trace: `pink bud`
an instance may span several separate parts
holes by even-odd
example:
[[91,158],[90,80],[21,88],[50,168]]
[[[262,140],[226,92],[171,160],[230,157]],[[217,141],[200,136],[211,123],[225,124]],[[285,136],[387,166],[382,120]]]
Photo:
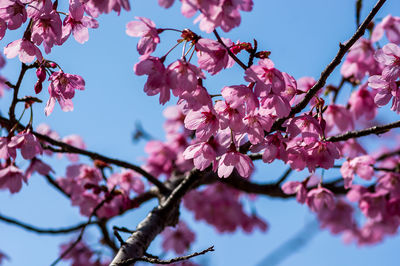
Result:
[[39,94],[41,92],[42,88],[42,82],[39,80],[38,80],[35,85],[34,88],[36,94]]
[[37,67],[36,74],[40,82],[43,82],[46,78],[46,72],[44,67],[39,67],[38,69]]

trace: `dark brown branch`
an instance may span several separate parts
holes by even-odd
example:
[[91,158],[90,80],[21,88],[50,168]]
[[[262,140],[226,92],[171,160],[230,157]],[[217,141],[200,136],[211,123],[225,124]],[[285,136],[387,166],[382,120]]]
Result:
[[179,216],[179,204],[182,197],[197,183],[201,183],[202,178],[204,177],[202,173],[196,170],[194,170],[187,174],[187,175],[176,187],[168,198],[160,202],[158,206],[153,209],[147,216],[137,227],[134,233],[126,240],[124,246],[123,244],[110,265],[114,266],[119,265],[130,265],[140,258],[142,258],[149,245],[157,235],[163,231],[166,226],[173,225],[177,223]]
[[118,248],[112,238],[111,240],[110,234],[107,228],[107,221],[105,220],[101,220],[100,222],[99,220],[98,226],[101,232],[103,237],[102,239],[102,243],[106,244],[108,246],[115,252],[119,251],[118,250]]
[[283,174],[279,180],[278,180],[276,184],[279,185],[286,180],[286,178],[290,175],[293,170],[291,167],[288,167],[286,171]]
[[376,160],[377,161],[381,161],[386,159],[390,157],[400,155],[400,150],[396,150],[394,151],[390,151],[392,152],[385,153],[379,156]]
[[14,123],[16,122],[15,111],[16,105],[18,101],[18,95],[21,84],[23,79],[26,72],[29,68],[26,64],[22,63],[21,69],[16,85],[12,87],[14,91],[13,92],[13,97],[9,110],[9,117],[13,124]]
[[400,121],[380,126],[376,126],[365,129],[358,131],[350,131],[340,135],[330,137],[325,140],[333,142],[344,141],[350,139],[357,138],[374,134],[377,135],[385,133],[394,128],[400,127]]
[[218,41],[227,51],[230,57],[237,63],[245,70],[248,68],[231,50],[225,44],[221,38],[216,30],[213,31],[213,32],[216,37]]
[[[159,188],[160,192],[167,195],[170,191],[164,186],[162,182],[157,179],[149,173],[140,167],[130,163],[120,160],[112,158],[90,151],[81,149],[57,140],[51,138],[45,135],[32,131],[32,132],[37,138],[50,144],[62,148],[60,149],[55,149],[56,152],[73,153],[83,155],[88,157],[94,160],[100,160],[106,163],[113,164],[125,168],[130,169],[142,175],[150,182]],[[9,120],[5,118],[0,116],[0,124],[5,125],[9,128],[13,126],[13,123]],[[23,125],[18,124],[17,129],[22,130],[24,129]],[[48,145],[44,145],[44,147],[50,150],[55,150]]]
[[196,252],[192,254],[186,256],[178,257],[168,260],[161,260],[157,258],[151,258],[145,257],[137,259],[136,261],[149,262],[147,263],[158,264],[169,264],[190,259],[197,256],[203,255],[209,252],[214,251],[214,246],[212,246],[200,252]]
[[90,222],[89,225],[87,222],[72,226],[63,228],[53,229],[45,229],[36,227],[17,220],[13,218],[2,215],[0,215],[0,220],[6,223],[20,227],[29,231],[34,232],[40,234],[65,234],[74,232],[86,226],[98,223],[97,221]]
[[66,192],[65,191],[60,185],[59,187],[59,184],[49,175],[45,175],[47,176],[44,176],[48,183],[50,184],[56,189],[64,195],[69,198],[72,197]]

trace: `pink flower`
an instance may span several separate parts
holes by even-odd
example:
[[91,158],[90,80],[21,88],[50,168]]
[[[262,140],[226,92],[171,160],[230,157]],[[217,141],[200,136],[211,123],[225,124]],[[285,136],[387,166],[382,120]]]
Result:
[[372,166],[375,162],[374,158],[368,155],[364,155],[347,161],[345,161],[341,167],[340,171],[344,179],[345,184],[344,187],[346,188],[350,188],[355,174],[359,175],[362,178],[366,180],[370,180],[374,174],[374,170]]
[[399,76],[400,78],[400,47],[397,45],[393,43],[388,43],[390,44],[386,44],[383,48],[378,50],[375,54],[375,59],[379,62],[384,65],[384,70],[383,68],[382,74],[383,78],[388,81],[395,81]]
[[257,111],[253,112],[250,112],[244,119],[245,128],[243,131],[247,133],[249,140],[253,145],[258,144],[262,142],[265,134],[264,131],[269,131],[271,128],[274,121],[274,119],[270,116],[264,116],[262,115]]
[[387,104],[393,96],[391,110],[396,111],[398,114],[400,111],[400,85],[393,81],[388,81],[382,76],[375,75],[368,78],[368,84],[371,88],[379,90],[375,95],[374,100],[375,104],[379,106],[383,106]]
[[14,30],[20,27],[27,19],[27,13],[25,9],[25,5],[19,0],[2,0],[0,4],[0,18],[4,20],[7,24],[8,25],[8,29],[13,30]]
[[48,101],[46,106],[45,111],[46,116],[50,115],[53,111],[56,99],[60,105],[61,109],[66,112],[67,111],[73,111],[73,104],[71,99],[74,97],[76,89],[80,90],[84,90],[85,82],[82,77],[78,75],[68,74],[61,71],[53,72],[49,78],[50,82],[48,89],[50,95],[50,99]]
[[176,160],[176,152],[172,149],[166,144],[160,141],[153,141],[148,141],[145,147],[145,152],[149,154],[145,167],[149,172],[155,176],[159,176],[161,174],[166,174],[168,175],[172,173],[174,160]]
[[386,208],[386,193],[382,191],[373,193],[368,192],[363,194],[359,202],[359,207],[365,216],[378,220],[380,220],[384,217]]
[[50,0],[37,0],[33,1],[26,1],[29,2],[26,9],[28,17],[31,18],[38,17],[42,14],[51,12],[53,8],[52,1]]
[[40,61],[44,60],[43,59],[42,55],[38,47],[29,40],[22,38],[23,39],[16,40],[8,44],[4,49],[4,53],[7,58],[13,58],[17,56],[18,55],[21,62],[27,64],[32,62],[35,58],[35,57]]
[[308,152],[308,157],[306,163],[310,172],[314,172],[316,167],[320,167],[325,169],[329,169],[333,167],[335,159],[340,159],[340,152],[338,148],[336,143],[334,143],[327,141],[315,141],[313,146],[311,143],[314,141],[310,139],[310,145]]
[[140,21],[133,21],[129,22],[126,26],[126,34],[133,37],[141,37],[137,45],[137,49],[140,55],[148,55],[155,51],[157,45],[160,41],[159,32],[155,26],[154,22],[147,18],[141,17],[134,17]]
[[262,97],[261,101],[261,105],[260,112],[263,114],[270,114],[279,118],[282,118],[288,116],[291,110],[291,107],[288,99],[285,97],[278,95],[275,94],[271,92],[268,96],[264,97]]
[[354,129],[354,124],[353,119],[350,112],[349,111],[346,107],[340,105],[332,104],[330,105],[329,105],[324,114],[324,116],[326,123],[326,131],[329,132],[336,126],[339,130],[341,132]]
[[33,17],[31,41],[37,45],[43,44],[46,54],[50,53],[53,45],[57,45],[61,44],[62,30],[62,23],[59,14],[54,10],[49,13],[42,13],[40,17]]
[[163,7],[166,8],[168,8],[172,6],[175,0],[158,0],[158,4]]
[[168,227],[162,232],[163,240],[162,246],[165,251],[171,250],[178,254],[183,254],[190,246],[195,240],[195,235],[188,227],[185,222],[181,221],[177,224],[175,231],[169,227]]
[[311,116],[306,114],[304,114],[304,115],[296,117],[290,120],[288,124],[287,131],[290,135],[291,139],[301,134],[303,138],[306,137],[313,137],[318,138],[318,137],[323,135],[322,129],[320,124],[319,124],[318,120]]
[[33,134],[28,131],[23,131],[25,132],[21,132],[17,135],[12,137],[11,140],[8,145],[9,148],[13,149],[17,148],[21,150],[21,154],[24,158],[28,160],[32,159],[38,154],[42,154],[43,150],[41,145],[37,138]]
[[243,121],[244,116],[245,114],[245,110],[243,105],[236,107],[238,108],[233,108],[225,101],[217,101],[214,106],[215,109],[218,114],[218,115],[220,122],[220,129],[224,129],[228,127],[234,131],[237,132],[241,132],[245,125]]
[[[213,31],[217,27],[221,27],[223,31],[228,32],[233,28],[239,26],[241,21],[240,10],[247,11],[251,11],[253,4],[252,0],[237,0],[233,1],[227,0],[223,0],[212,3],[212,1],[206,1],[203,3],[195,5],[191,7],[192,11],[187,12],[185,9],[181,11],[188,16],[194,14],[195,10],[200,9],[202,13],[200,15],[194,22],[200,21],[200,29],[209,33]],[[194,2],[188,0],[186,2]]]
[[274,63],[269,59],[263,59],[258,62],[258,65],[254,65],[249,68],[245,72],[245,80],[249,82],[255,82],[255,94],[259,97],[267,97],[271,92],[278,95],[285,90],[285,81],[283,76],[281,72],[274,67]]
[[159,102],[164,105],[170,98],[170,93],[169,86],[167,86],[166,77],[166,70],[164,66],[162,61],[158,58],[149,56],[145,56],[141,57],[141,61],[134,65],[134,70],[135,74],[140,76],[143,75],[148,75],[146,83],[144,87],[144,91],[147,95],[151,96],[155,95],[160,94]]
[[354,211],[351,205],[342,200],[338,200],[335,204],[334,209],[325,209],[321,210],[318,214],[318,219],[320,222],[322,228],[328,228],[332,234],[337,234],[348,231],[355,230],[357,225],[353,216]]
[[350,139],[341,144],[343,145],[340,147],[342,156],[350,158],[353,158],[358,156],[367,154],[366,150],[354,139]]
[[286,182],[282,187],[282,191],[286,194],[290,194],[288,195],[295,194],[296,194],[296,200],[300,203],[302,204],[306,202],[307,194],[306,184],[304,182],[292,181],[288,181],[290,182]]
[[[72,146],[82,149],[86,149],[86,145],[83,140],[79,135],[70,135],[65,137],[61,139],[61,141]],[[67,153],[66,156],[70,162],[77,162],[79,159],[79,154]]]
[[252,161],[248,156],[234,150],[232,150],[222,155],[218,162],[218,176],[222,178],[225,178],[229,177],[232,172],[234,168],[238,171],[239,175],[245,178],[248,178],[251,174],[254,168],[254,165]]
[[351,48],[341,68],[341,74],[346,78],[353,78],[359,81],[363,79],[367,73],[370,75],[378,74],[380,71],[380,67],[378,63],[374,60],[374,56],[375,50],[370,40],[360,38]]
[[187,147],[183,154],[183,156],[186,160],[193,159],[193,162],[196,168],[202,171],[206,169],[211,163],[213,164],[213,168],[214,172],[217,168],[217,164],[216,159],[217,154],[216,151],[218,143],[212,138],[209,141],[205,142],[201,142],[191,145]]
[[85,10],[90,16],[94,17],[98,17],[100,14],[105,13],[110,13],[113,9],[119,15],[122,7],[125,11],[129,11],[130,9],[130,5],[129,0],[106,0],[102,1],[94,0],[87,0],[89,1],[85,1]]
[[202,71],[194,65],[191,64],[181,59],[170,64],[167,69],[167,80],[168,84],[172,89],[172,91],[175,96],[179,96],[183,94],[186,90],[187,92],[191,92],[197,88],[198,83],[198,79],[206,79]]
[[355,119],[360,119],[363,115],[367,120],[371,120],[375,118],[377,111],[377,107],[374,101],[374,98],[371,92],[370,93],[367,89],[368,84],[366,83],[362,85],[361,85],[358,90],[353,92],[350,97],[349,101],[350,107],[350,113],[354,114]]
[[307,194],[306,203],[310,208],[313,211],[318,213],[326,209],[332,210],[335,206],[335,202],[334,195],[331,191],[327,189],[322,187],[318,187],[309,191]]
[[[208,39],[201,38],[195,45],[197,51],[198,63],[200,68],[205,70],[211,74],[211,75],[215,75],[223,69],[233,67],[234,61],[229,55],[226,49],[222,45],[215,41]],[[227,47],[233,44],[229,39],[223,39],[223,40]]]
[[371,36],[371,40],[372,42],[376,42],[380,40],[383,36],[384,33],[386,32],[387,39],[391,42],[396,44],[400,44],[400,17],[394,17],[390,15],[387,15],[380,23],[376,25],[373,31]]
[[22,186],[22,181],[27,182],[27,177],[23,174],[22,170],[21,170],[13,165],[12,165],[7,166],[7,167],[0,169],[0,189],[9,189],[10,192],[13,193],[19,192]]
[[109,189],[111,189],[115,186],[119,186],[128,196],[131,191],[133,191],[139,194],[144,192],[145,187],[144,184],[141,179],[141,176],[135,172],[131,170],[124,170],[120,173],[116,173],[111,175],[107,180],[107,185]]
[[286,141],[283,137],[280,132],[270,135],[268,135],[265,139],[265,143],[261,145],[265,149],[263,153],[262,158],[263,162],[268,163],[270,163],[276,159],[280,159],[284,161],[287,161],[288,155],[286,149]]
[[196,130],[196,135],[197,139],[201,141],[201,140],[206,141],[219,130],[219,121],[216,113],[213,108],[211,109],[206,106],[196,111],[190,111],[186,116],[184,122],[186,128],[192,130]]
[[99,24],[96,20],[90,17],[84,15],[84,7],[79,0],[70,0],[70,4],[69,9],[70,12],[68,16],[66,16],[63,22],[62,32],[61,43],[63,43],[69,38],[71,31],[76,41],[82,44],[88,41],[89,37],[88,28],[98,28]]
[[244,232],[249,233],[253,232],[256,227],[257,227],[263,232],[267,231],[268,227],[268,224],[257,216],[257,215],[254,214],[249,217],[247,217],[243,219],[242,227],[244,231]]
[[54,173],[53,169],[48,165],[39,159],[35,158],[33,158],[29,166],[26,170],[25,172],[25,176],[28,178],[35,172],[39,173],[41,175],[45,176],[52,172]]
[[379,178],[376,187],[376,191],[379,192],[389,193],[391,197],[400,197],[400,174],[396,173],[392,173],[388,172]]
[[7,145],[10,143],[10,139],[6,137],[0,137],[0,157],[1,159],[16,158],[16,148],[11,148]]
[[198,85],[194,91],[190,92],[184,91],[180,96],[180,100],[179,98],[178,104],[182,110],[185,114],[189,112],[190,110],[197,111],[203,107],[206,106],[212,109],[213,103],[209,94],[206,89],[202,86]]
[[241,105],[246,104],[246,107],[247,111],[253,111],[259,106],[259,102],[256,96],[253,92],[252,89],[247,86],[243,85],[235,85],[237,86],[232,86],[224,87],[221,91],[221,93],[224,99],[229,103],[232,108],[236,108]]
[[[314,78],[312,77],[302,77],[297,80],[297,94],[295,98],[291,100],[290,104],[295,105],[297,104],[303,100],[306,93],[314,86],[316,82]],[[314,106],[316,103],[316,97],[313,97],[311,101],[309,102],[311,106]],[[320,89],[315,95],[315,96],[319,96],[322,91],[322,89]]]

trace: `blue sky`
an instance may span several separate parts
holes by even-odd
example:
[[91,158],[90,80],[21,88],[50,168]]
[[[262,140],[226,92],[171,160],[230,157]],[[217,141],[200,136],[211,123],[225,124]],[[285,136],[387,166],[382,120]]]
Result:
[[[164,139],[162,110],[166,107],[158,104],[158,97],[147,97],[142,90],[146,78],[135,76],[132,69],[138,58],[136,47],[137,40],[125,35],[125,24],[136,16],[149,17],[160,27],[190,28],[205,37],[214,38],[202,32],[189,20],[180,15],[178,2],[169,11],[158,7],[155,0],[143,1],[131,1],[132,10],[118,16],[114,13],[100,17],[100,29],[91,30],[89,42],[81,46],[71,38],[63,47],[55,47],[48,58],[59,63],[67,73],[82,75],[86,82],[86,90],[77,92],[74,100],[75,110],[64,114],[57,105],[51,117],[44,117],[44,103],[35,107],[34,125],[44,122],[48,124],[62,136],[77,134],[82,136],[90,150],[139,164],[145,155],[143,151],[144,143],[132,144],[131,137],[135,121],[140,121],[145,129],[157,138]],[[220,32],[223,36],[233,40],[250,41],[257,39],[259,48],[272,51],[271,58],[279,69],[299,78],[303,76],[318,76],[335,55],[341,42],[346,40],[355,32],[354,0],[321,1],[317,0],[255,0],[254,12],[242,13],[242,25],[228,34]],[[241,233],[219,235],[203,222],[195,222],[191,213],[184,212],[183,217],[197,233],[197,240],[192,250],[199,250],[214,244],[216,251],[198,260],[207,261],[208,265],[225,266],[256,265],[279,245],[291,237],[313,218],[308,209],[292,200],[280,200],[260,197],[255,206],[258,214],[269,222],[269,232],[248,235]],[[0,214],[11,216],[41,227],[58,227],[71,225],[84,220],[76,208],[71,207],[69,201],[49,187],[40,176],[33,176],[19,194],[11,195],[5,191],[0,191]],[[349,265],[399,265],[394,255],[400,245],[400,238],[395,236],[376,246],[359,248],[354,245],[345,245],[340,238],[321,230],[305,247],[282,262],[281,266],[302,265],[312,266]],[[57,256],[60,243],[72,239],[73,235],[56,237],[37,235],[0,222],[0,249],[9,255],[12,260],[4,265],[49,265]],[[205,84],[209,88],[219,89],[226,85],[240,84],[244,82],[241,68],[235,67],[215,77],[208,76]],[[110,223],[133,228],[154,205],[154,201],[145,205],[143,209],[133,211],[115,220]],[[277,163],[272,166],[260,164],[254,177],[261,182],[270,182],[284,170],[281,164]],[[17,78],[20,63],[17,59],[11,59],[1,73],[14,83]],[[400,1],[389,1],[376,16],[382,18],[389,13],[400,16]],[[167,32],[162,34],[159,55],[169,49],[178,37],[177,33]],[[30,95],[35,81],[34,72],[30,72],[23,83],[21,95]],[[98,248],[98,230],[87,231],[87,241]],[[52,159],[58,176],[64,176],[66,162]],[[0,44],[4,46],[21,36],[21,32],[8,32],[6,37]],[[10,99],[9,95],[0,100],[0,111],[5,115]],[[376,1],[364,0],[363,16],[364,18]],[[158,238],[149,248],[154,254],[160,253]],[[396,115],[385,113],[379,119],[394,122]],[[337,70],[329,80],[337,85],[339,76]],[[47,91],[38,95],[47,102]],[[168,104],[175,104],[175,98]]]

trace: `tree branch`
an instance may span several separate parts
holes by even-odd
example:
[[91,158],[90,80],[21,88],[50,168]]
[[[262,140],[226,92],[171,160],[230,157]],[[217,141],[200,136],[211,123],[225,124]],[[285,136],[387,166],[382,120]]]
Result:
[[152,210],[143,221],[139,224],[134,232],[121,247],[116,255],[110,265],[115,266],[130,265],[140,258],[142,258],[149,245],[157,235],[163,231],[166,226],[176,224],[179,216],[179,203],[182,197],[197,183],[201,183],[202,178],[204,178],[203,173],[197,170],[194,170],[187,174],[187,176],[178,184],[169,197],[159,203],[159,205]]
[[[203,255],[209,252],[214,251],[214,246],[212,246],[200,252],[196,252],[192,254],[186,256],[178,257],[168,260],[161,260],[157,258],[153,258],[145,257],[137,259],[136,261],[141,261],[150,263],[155,264],[169,264],[181,261],[184,261],[197,256],[202,255]],[[134,262],[132,259],[132,263]]]
[[[88,157],[94,160],[100,160],[107,163],[116,165],[125,168],[130,169],[142,175],[151,183],[158,187],[160,192],[167,195],[170,191],[164,186],[162,182],[157,179],[149,173],[140,167],[130,163],[120,160],[108,157],[101,154],[86,150],[81,149],[57,140],[51,138],[45,135],[32,131],[32,132],[37,138],[50,144],[62,148],[60,149],[56,149],[57,152],[66,153],[73,153],[83,155]],[[6,125],[12,128],[13,124],[10,120],[0,116],[0,124]],[[23,130],[25,126],[18,124],[16,129]],[[45,148],[51,150],[53,149],[45,145]]]
[[400,121],[380,126],[376,126],[365,129],[358,131],[351,131],[335,136],[334,136],[329,137],[325,140],[333,142],[343,141],[354,138],[357,138],[373,134],[379,135],[385,133],[391,129],[395,128],[400,127]]
[[221,38],[216,30],[213,31],[213,32],[218,41],[227,51],[230,57],[237,63],[245,70],[248,68],[237,56],[233,53],[232,52],[225,44]]
[[72,226],[63,228],[53,229],[45,229],[36,227],[17,220],[13,218],[5,216],[0,214],[0,220],[6,223],[20,227],[29,231],[34,232],[40,234],[62,234],[71,233],[89,225],[96,224],[99,222],[95,221],[88,223],[87,222]]

